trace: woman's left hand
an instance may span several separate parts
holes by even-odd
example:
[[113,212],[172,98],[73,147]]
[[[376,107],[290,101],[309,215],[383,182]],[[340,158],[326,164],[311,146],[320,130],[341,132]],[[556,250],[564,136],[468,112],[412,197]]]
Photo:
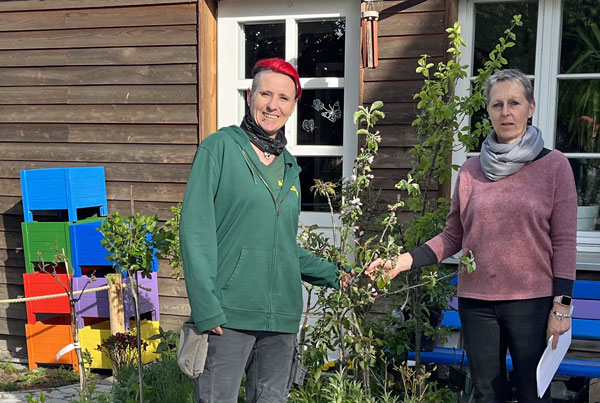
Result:
[[[551,336],[555,336],[553,338],[552,349],[556,349],[558,342],[559,337],[571,328],[571,318],[562,318],[560,319],[552,316],[548,319],[547,334],[547,341]],[[563,314],[570,314],[570,307],[566,307],[556,303],[553,304],[552,312],[556,311],[557,312]]]

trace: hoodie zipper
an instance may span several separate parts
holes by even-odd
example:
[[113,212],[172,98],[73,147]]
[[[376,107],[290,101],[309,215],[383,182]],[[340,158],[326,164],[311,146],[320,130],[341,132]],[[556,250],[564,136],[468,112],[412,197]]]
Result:
[[[280,205],[278,204],[276,199],[272,190],[269,186],[266,181],[260,173],[258,169],[255,165],[250,159],[246,152],[242,148],[242,153],[247,163],[252,167],[251,171],[255,171],[257,175],[266,187],[274,203],[276,208],[276,213],[278,217],[280,213]],[[255,179],[255,183],[256,185],[256,181]],[[253,177],[254,179],[254,174]]]
[[256,174],[261,180],[267,189],[275,205],[277,218],[276,219],[274,231],[274,248],[273,252],[269,280],[269,284],[268,288],[269,292],[269,298],[268,321],[267,328],[269,329],[271,327],[272,315],[272,289],[273,279],[275,268],[275,264],[278,252],[277,244],[278,232],[278,221],[280,210],[280,206],[277,202],[271,189],[255,165],[251,160],[245,151],[246,150],[241,149],[244,158],[251,168],[251,171],[255,171]]

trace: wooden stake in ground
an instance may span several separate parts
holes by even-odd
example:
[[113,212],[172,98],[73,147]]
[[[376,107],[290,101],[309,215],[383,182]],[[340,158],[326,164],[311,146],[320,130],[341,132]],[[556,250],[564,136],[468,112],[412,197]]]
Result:
[[125,333],[124,305],[123,302],[123,285],[122,276],[119,272],[115,274],[110,274],[106,275],[107,280],[109,287],[108,293],[109,301],[109,311],[111,335],[115,335],[117,333]]

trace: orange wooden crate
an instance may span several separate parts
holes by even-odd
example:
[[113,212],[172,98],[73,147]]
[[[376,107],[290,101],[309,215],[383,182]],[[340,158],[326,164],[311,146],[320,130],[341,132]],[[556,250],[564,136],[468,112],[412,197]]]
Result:
[[38,368],[38,363],[59,364],[65,364],[72,365],[75,373],[78,369],[78,363],[75,351],[73,350],[65,354],[57,361],[56,354],[64,347],[73,343],[72,333],[69,316],[59,316],[47,320],[39,321],[34,324],[25,324],[29,364],[29,369],[32,370]]

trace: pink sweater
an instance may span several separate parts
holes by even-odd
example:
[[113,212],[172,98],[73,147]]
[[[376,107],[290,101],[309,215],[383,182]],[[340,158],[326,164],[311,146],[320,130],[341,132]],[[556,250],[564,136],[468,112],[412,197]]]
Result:
[[426,243],[440,261],[462,250],[464,255],[471,249],[477,266],[473,273],[459,275],[458,295],[462,297],[489,300],[511,300],[553,296],[553,277],[575,279],[577,199],[573,174],[567,159],[563,154],[555,150],[543,157],[526,165],[514,174],[495,182],[488,180],[483,173],[478,157],[469,159],[461,168],[456,185],[451,208],[444,231]]

